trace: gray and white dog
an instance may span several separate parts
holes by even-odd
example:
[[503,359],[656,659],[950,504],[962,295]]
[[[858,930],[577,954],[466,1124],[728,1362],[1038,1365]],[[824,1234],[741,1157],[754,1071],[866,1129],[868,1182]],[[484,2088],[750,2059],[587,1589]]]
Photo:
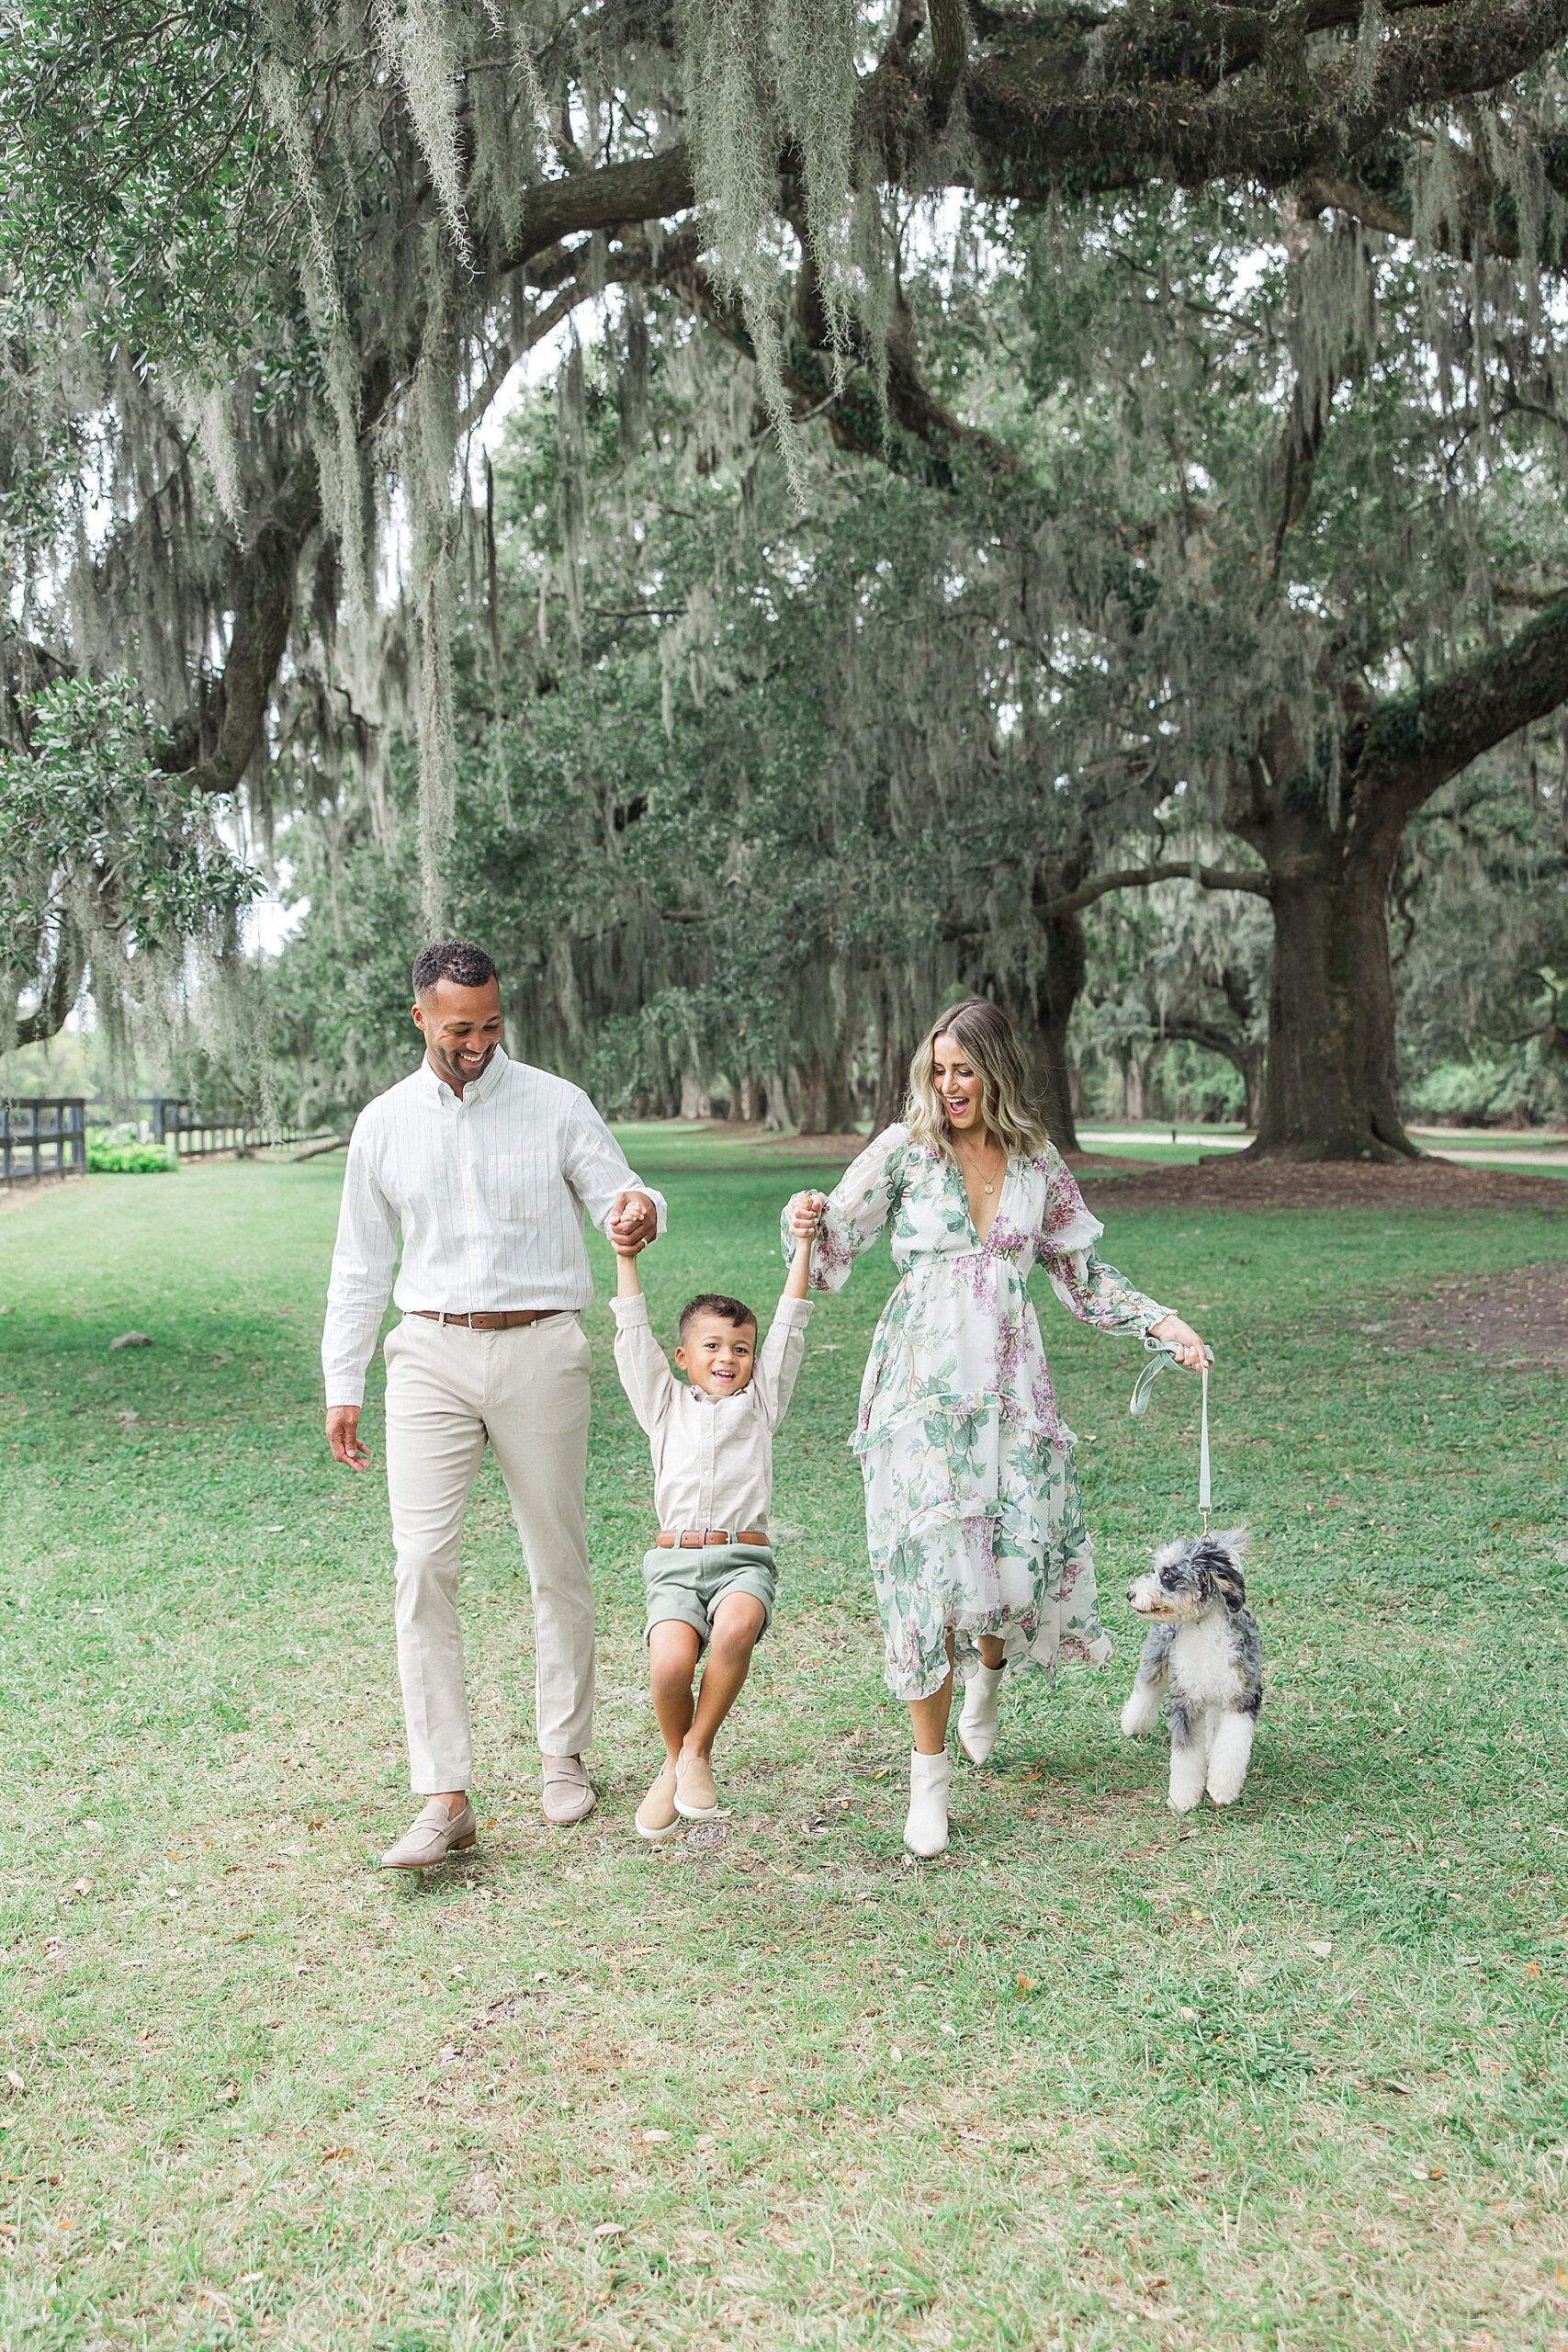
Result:
[[1156,1728],[1162,1688],[1172,1744],[1168,1805],[1182,1814],[1198,1806],[1205,1789],[1215,1804],[1234,1804],[1243,1790],[1262,1697],[1261,1641],[1258,1625],[1247,1609],[1240,1565],[1247,1546],[1245,1530],[1180,1539],[1156,1551],[1149,1572],[1128,1587],[1128,1601],[1140,1615],[1155,1621],[1145,1639],[1134,1684],[1122,1713],[1121,1728],[1130,1737]]

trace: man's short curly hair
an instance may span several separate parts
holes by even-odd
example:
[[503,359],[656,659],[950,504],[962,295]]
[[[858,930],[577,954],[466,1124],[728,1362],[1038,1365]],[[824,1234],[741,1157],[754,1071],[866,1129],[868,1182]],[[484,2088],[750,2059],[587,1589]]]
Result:
[[716,1294],[703,1294],[689,1301],[681,1312],[678,1328],[679,1340],[683,1345],[690,1324],[699,1315],[710,1315],[719,1317],[738,1329],[749,1323],[757,1329],[757,1317],[751,1309],[734,1296]]
[[430,992],[443,979],[449,979],[461,988],[475,989],[482,987],[497,977],[494,963],[482,948],[468,942],[445,942],[425,946],[420,953],[412,965],[412,989],[416,998]]

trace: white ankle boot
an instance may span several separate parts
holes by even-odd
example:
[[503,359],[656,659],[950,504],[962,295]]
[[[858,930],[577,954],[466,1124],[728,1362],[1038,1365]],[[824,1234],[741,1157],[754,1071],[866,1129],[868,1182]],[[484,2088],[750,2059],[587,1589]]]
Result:
[[967,1685],[957,1727],[958,1743],[965,1755],[975,1764],[984,1764],[992,1753],[998,1734],[999,1693],[1006,1668],[990,1668],[982,1662],[976,1666]]
[[931,1757],[912,1749],[910,1771],[910,1803],[904,1831],[905,1845],[920,1859],[935,1858],[948,1844],[948,1797],[953,1761],[945,1750]]

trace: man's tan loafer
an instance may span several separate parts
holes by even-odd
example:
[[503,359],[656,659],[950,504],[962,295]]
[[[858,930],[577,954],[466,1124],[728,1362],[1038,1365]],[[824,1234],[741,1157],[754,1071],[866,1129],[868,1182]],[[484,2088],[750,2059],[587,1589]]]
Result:
[[596,1798],[581,1757],[559,1758],[547,1756],[542,1758],[542,1808],[545,1818],[554,1826],[570,1826],[583,1819],[593,1808]]
[[706,1758],[694,1752],[682,1754],[678,1759],[673,1801],[677,1812],[689,1821],[706,1821],[716,1817],[719,1810],[716,1788],[710,1763]]
[[476,1844],[477,1821],[471,1804],[466,1801],[456,1815],[450,1815],[444,1802],[433,1797],[425,1804],[409,1830],[382,1858],[382,1868],[396,1870],[425,1870],[444,1863],[451,1852],[467,1850]]
[[681,1828],[682,1823],[675,1803],[676,1770],[674,1763],[668,1758],[647,1792],[635,1816],[635,1826],[639,1838],[653,1841],[663,1840]]

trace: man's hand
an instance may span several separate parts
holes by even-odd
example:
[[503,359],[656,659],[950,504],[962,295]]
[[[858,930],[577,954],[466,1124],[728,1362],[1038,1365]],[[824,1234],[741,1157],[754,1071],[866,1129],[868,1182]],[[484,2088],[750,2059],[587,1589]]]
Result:
[[371,1455],[358,1439],[359,1406],[344,1406],[328,1408],[325,1419],[326,1437],[333,1456],[341,1464],[361,1472],[369,1465]]
[[652,1200],[641,1191],[624,1191],[615,1196],[607,1229],[612,1247],[620,1255],[635,1255],[657,1238],[657,1213]]

